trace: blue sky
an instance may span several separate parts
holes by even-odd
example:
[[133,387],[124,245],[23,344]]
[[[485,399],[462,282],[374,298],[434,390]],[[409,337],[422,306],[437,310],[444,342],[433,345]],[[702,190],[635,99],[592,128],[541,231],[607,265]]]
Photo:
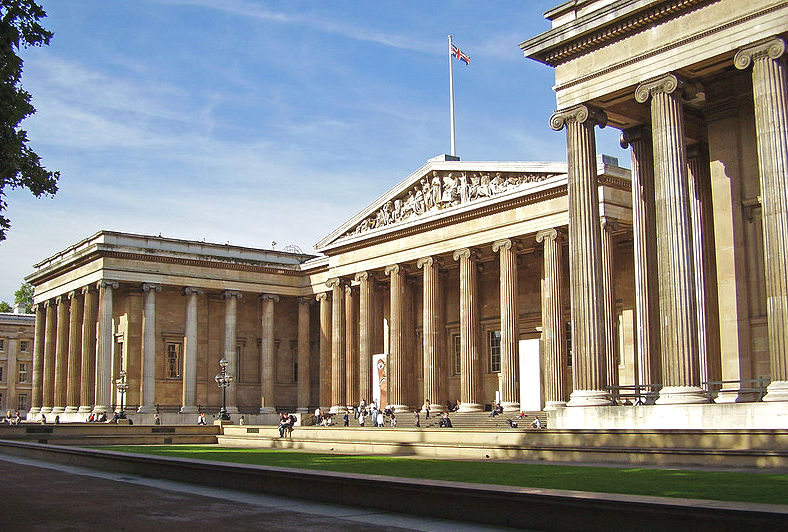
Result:
[[[50,47],[25,51],[24,87],[32,93],[37,114],[22,123],[47,168],[61,170],[60,191],[53,199],[35,199],[25,190],[8,191],[12,230],[0,247],[0,299],[9,301],[34,263],[102,229],[106,229],[267,248],[295,244],[309,253],[317,241],[433,156],[449,151],[447,33],[471,58],[470,66],[455,62],[457,153],[465,160],[565,160],[565,136],[547,127],[555,103],[551,68],[523,58],[518,43],[550,28],[542,14],[560,0],[464,2],[267,2],[248,0],[41,1],[48,14],[45,25],[56,33]],[[598,131],[598,151],[615,155],[628,167],[628,156],[617,146],[617,130]]]

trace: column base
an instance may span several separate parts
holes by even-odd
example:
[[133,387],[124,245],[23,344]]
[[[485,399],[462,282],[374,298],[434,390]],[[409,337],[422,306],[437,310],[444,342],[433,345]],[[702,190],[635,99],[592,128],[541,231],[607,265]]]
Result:
[[551,410],[555,410],[559,409],[564,408],[568,405],[565,401],[547,401],[544,407],[545,412],[546,411]]
[[51,413],[56,414],[64,413],[65,411],[65,407],[60,406],[56,406],[52,408]]
[[239,412],[239,410],[237,406],[226,406],[225,408],[228,414],[238,414]]
[[606,391],[598,390],[574,390],[570,396],[570,400],[565,406],[570,407],[608,406],[613,404],[608,393]]
[[41,407],[31,407],[30,411],[29,409],[29,414],[32,415],[33,415],[37,414],[41,412]]
[[501,402],[501,405],[504,411],[504,413],[509,412],[515,412],[519,413],[520,411],[520,403],[518,402]]
[[334,405],[329,409],[329,413],[334,414],[343,413],[347,412],[347,408],[345,406],[339,405]]
[[259,409],[259,413],[262,414],[275,414],[276,412],[275,408],[273,407],[268,406],[266,407],[262,407]]
[[142,405],[138,407],[137,412],[143,414],[156,413],[156,409],[155,406],[146,405]]
[[95,413],[105,412],[105,413],[110,411],[109,407],[104,405],[95,405],[93,408],[92,412]]
[[484,410],[483,404],[461,402],[460,406],[457,413],[472,412],[480,412]]
[[185,405],[181,407],[180,412],[182,414],[195,414],[199,413],[197,407],[192,405]]
[[[392,410],[395,414],[399,414],[403,413],[412,412],[412,409],[406,405],[398,404],[394,404],[396,405],[388,405]],[[381,408],[385,408],[383,407],[378,407]]]
[[717,396],[715,397],[713,402],[717,404],[736,403],[757,402],[759,399],[759,394],[754,392],[748,392],[742,393],[737,390],[727,390],[723,389],[716,392]]
[[93,411],[93,407],[91,406],[83,405],[78,408],[78,413],[88,414],[92,412]]
[[41,407],[39,411],[41,413],[49,413],[52,411],[52,407],[50,406],[43,406],[45,407]]
[[767,388],[767,394],[761,399],[765,402],[769,402],[788,401],[788,381],[772,381]]
[[655,403],[656,405],[677,404],[698,404],[709,403],[709,400],[702,389],[696,386],[665,386],[659,391],[659,396]]
[[296,410],[297,413],[308,413],[313,412],[307,407],[298,407]]
[[64,411],[66,413],[74,413],[78,412],[78,407],[76,406],[67,406]]

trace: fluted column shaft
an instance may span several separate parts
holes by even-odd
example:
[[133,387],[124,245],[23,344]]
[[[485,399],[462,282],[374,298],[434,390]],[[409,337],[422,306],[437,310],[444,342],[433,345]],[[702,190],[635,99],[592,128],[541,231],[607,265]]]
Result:
[[788,191],[785,186],[788,179],[788,87],[785,56],[786,42],[780,38],[771,38],[739,50],[733,62],[742,70],[752,64],[753,91],[761,194],[765,258],[766,295],[767,299],[767,322],[771,371],[771,382],[763,401],[788,401]]
[[83,318],[83,309],[84,305],[79,291],[73,291],[68,294],[70,302],[69,317],[70,315],[69,328],[69,338],[66,392],[66,412],[77,412],[80,405],[81,352],[81,330]]
[[107,412],[114,403],[112,396],[112,362],[114,338],[113,321],[113,291],[118,288],[119,284],[113,281],[99,281],[98,284],[100,305],[98,313],[98,332],[95,381],[95,412]]
[[260,296],[262,303],[261,334],[262,338],[261,353],[261,362],[260,366],[261,374],[261,405],[259,411],[262,414],[268,414],[275,413],[274,382],[275,356],[274,317],[275,303],[279,301],[279,295],[264,294]]
[[407,381],[407,370],[405,366],[406,356],[405,350],[404,309],[405,285],[404,273],[399,265],[390,265],[383,270],[390,278],[389,345],[388,368],[388,384],[387,401],[396,412],[404,412],[408,410],[406,395]]
[[[239,381],[239,370],[240,360],[238,360],[237,339],[237,309],[238,301],[242,296],[242,292],[231,290],[226,290],[222,292],[222,296],[225,300],[224,349],[223,348],[224,358],[228,361],[227,372],[234,377],[236,383]],[[232,384],[226,390],[226,409],[228,413],[233,414],[238,413],[237,400],[237,384]]]
[[636,384],[647,387],[643,390],[649,392],[651,385],[661,383],[661,363],[659,333],[658,276],[657,271],[655,201],[654,190],[653,153],[650,132],[641,127],[623,132],[621,138],[622,148],[631,147],[632,204],[635,298],[637,366]]
[[182,386],[182,405],[180,412],[185,414],[196,413],[197,409],[196,402],[198,329],[198,297],[204,291],[191,287],[185,287],[182,292],[186,297],[186,310],[183,369]]
[[156,392],[155,388],[156,336],[156,293],[161,291],[161,286],[149,283],[142,284],[143,298],[142,348],[142,362],[140,388],[141,403],[138,409],[138,413],[150,413],[155,412],[155,400]]
[[603,291],[605,322],[605,381],[607,386],[611,387],[611,396],[614,401],[618,399],[618,392],[616,388],[619,384],[617,352],[617,329],[615,283],[615,245],[613,232],[616,228],[616,221],[604,217],[601,223],[602,231],[601,236],[602,248]]
[[552,410],[558,408],[565,407],[567,403],[566,390],[566,371],[567,363],[566,340],[562,278],[562,235],[555,229],[546,229],[536,234],[536,242],[544,245],[543,256],[544,260],[542,290],[542,331],[543,349],[546,369],[545,388],[545,410]]
[[471,250],[466,248],[454,252],[453,259],[459,261],[460,329],[460,361],[461,365],[460,380],[460,412],[482,411],[483,407],[481,400],[481,389],[480,329],[478,302],[477,271],[476,254]]
[[319,341],[320,359],[319,405],[322,407],[329,407],[331,402],[331,394],[332,372],[331,364],[332,344],[332,313],[331,302],[327,293],[321,293],[316,295],[316,299],[320,305],[320,337]]
[[369,402],[372,396],[372,375],[371,366],[372,344],[374,332],[373,292],[374,288],[367,271],[356,274],[355,280],[359,283],[359,350],[358,354],[359,364],[359,398]]
[[501,363],[499,378],[499,388],[501,396],[501,405],[505,411],[519,411],[520,407],[519,391],[518,342],[519,338],[517,297],[518,291],[516,249],[513,249],[513,242],[509,239],[493,242],[492,251],[499,253],[500,275],[500,307],[501,343],[500,347]]
[[663,384],[657,404],[700,403],[707,401],[700,387],[698,361],[697,310],[692,242],[689,191],[685,145],[683,108],[681,96],[692,90],[674,75],[669,74],[655,80],[641,84],[635,92],[637,102],[644,103],[651,99],[651,114],[654,162],[659,283]]
[[344,284],[341,279],[329,279],[326,284],[332,291],[332,309],[331,316],[332,320],[331,381],[331,405],[330,412],[335,413],[345,412],[346,390],[346,342],[345,313],[345,301]]
[[345,288],[345,303],[346,351],[346,394],[345,405],[351,405],[358,404],[360,400],[359,393],[359,356],[357,302],[356,291],[348,284]]
[[41,412],[46,413],[51,411],[53,406],[54,396],[55,357],[57,333],[56,329],[57,323],[57,307],[54,300],[49,300],[44,303],[46,314],[45,337],[43,370],[42,391],[42,405]]
[[422,336],[423,346],[423,394],[425,401],[429,400],[431,412],[442,412],[445,408],[445,385],[442,365],[444,346],[444,338],[443,331],[445,327],[441,305],[442,299],[439,266],[439,260],[432,257],[428,257],[417,260],[417,267],[423,268],[423,332]]
[[42,401],[43,370],[45,329],[46,323],[46,311],[43,304],[36,304],[32,309],[35,314],[35,323],[33,353],[32,384],[31,405],[30,414],[36,414],[41,411]]
[[574,388],[567,406],[597,406],[610,404],[609,395],[605,388],[605,321],[603,291],[602,253],[594,127],[598,124],[604,127],[607,118],[604,113],[585,105],[579,105],[564,111],[557,112],[551,118],[551,127],[556,130],[567,128],[569,223],[570,244],[569,249],[572,338],[574,357],[573,374]]
[[308,412],[310,404],[310,396],[311,385],[310,376],[311,372],[310,361],[310,308],[311,300],[304,297],[299,298],[298,313],[298,325],[297,348],[298,365],[297,380],[297,400],[298,410],[302,412]]
[[95,403],[95,391],[97,332],[97,323],[98,291],[92,286],[82,287],[83,301],[83,315],[81,340],[82,344],[80,405],[79,412],[84,413],[90,413]]
[[56,297],[57,307],[57,329],[55,363],[53,413],[59,413],[64,412],[66,404],[67,378],[69,335],[69,302],[66,295]]

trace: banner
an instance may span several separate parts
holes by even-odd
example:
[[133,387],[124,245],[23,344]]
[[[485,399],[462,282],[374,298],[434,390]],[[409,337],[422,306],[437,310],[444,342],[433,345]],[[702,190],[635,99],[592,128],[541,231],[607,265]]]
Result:
[[[376,354],[372,356],[372,384],[373,398],[378,406],[383,407],[387,404],[387,354]],[[368,398],[362,398],[368,400]]]

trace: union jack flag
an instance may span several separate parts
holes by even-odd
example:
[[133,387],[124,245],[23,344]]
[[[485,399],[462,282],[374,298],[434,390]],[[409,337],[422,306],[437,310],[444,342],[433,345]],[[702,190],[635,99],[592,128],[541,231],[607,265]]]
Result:
[[452,45],[451,48],[451,53],[454,57],[463,62],[467,65],[470,63],[470,57],[464,53],[456,46]]

